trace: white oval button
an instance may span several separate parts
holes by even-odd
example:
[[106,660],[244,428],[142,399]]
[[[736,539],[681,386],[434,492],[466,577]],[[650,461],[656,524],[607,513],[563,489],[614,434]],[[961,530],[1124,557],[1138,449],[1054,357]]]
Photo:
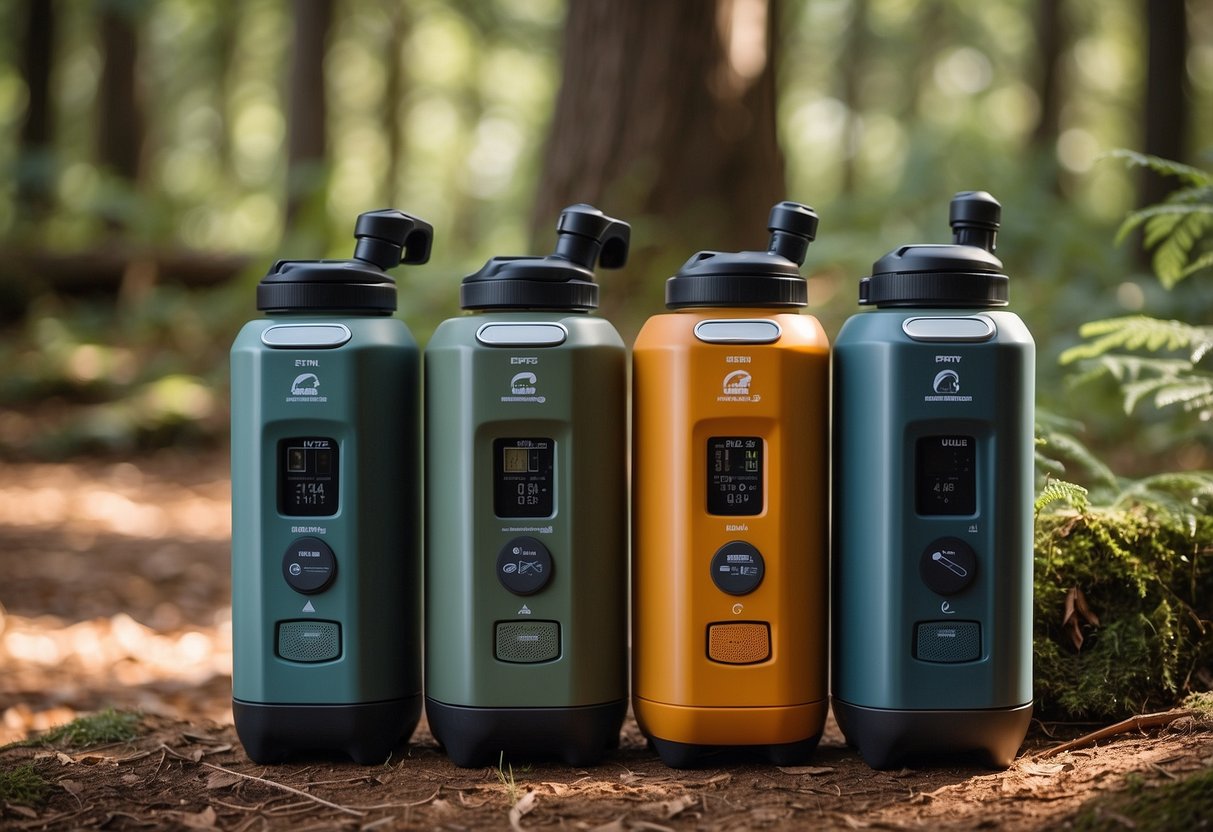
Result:
[[331,348],[338,347],[349,341],[352,336],[350,331],[344,324],[293,324],[289,325],[273,325],[262,332],[261,339],[266,346],[273,348],[299,349],[304,348]]
[[555,346],[563,343],[567,337],[567,331],[563,325],[555,323],[486,323],[477,330],[477,339],[480,343],[490,346]]
[[935,342],[976,342],[989,340],[995,335],[996,329],[992,320],[983,316],[973,316],[956,318],[934,317],[911,318],[904,321],[902,327],[905,334],[913,340]]
[[776,322],[768,320],[736,320],[720,319],[700,321],[695,327],[694,331],[697,338],[707,343],[730,344],[766,344],[778,341],[782,330]]

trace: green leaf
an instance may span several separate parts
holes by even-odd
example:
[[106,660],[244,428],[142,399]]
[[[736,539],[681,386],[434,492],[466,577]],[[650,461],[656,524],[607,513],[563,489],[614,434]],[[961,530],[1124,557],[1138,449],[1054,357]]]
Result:
[[1088,504],[1088,490],[1076,484],[1061,480],[1050,480],[1041,491],[1034,502],[1034,511],[1038,516],[1043,509],[1053,503],[1063,502],[1080,510],[1085,510]]
[[1058,359],[1064,365],[1083,359],[1099,357],[1115,349],[1139,350],[1144,349],[1150,352],[1169,351],[1191,348],[1203,355],[1213,344],[1213,327],[1200,327],[1173,320],[1167,321],[1140,315],[1116,318],[1093,321],[1080,326],[1079,332],[1082,337],[1095,340],[1066,349]]
[[1161,175],[1170,176],[1181,179],[1195,185],[1200,185],[1213,183],[1213,177],[1203,170],[1157,156],[1141,153],[1127,149],[1116,149],[1105,154],[1108,158],[1119,159],[1127,162],[1129,166],[1146,167]]

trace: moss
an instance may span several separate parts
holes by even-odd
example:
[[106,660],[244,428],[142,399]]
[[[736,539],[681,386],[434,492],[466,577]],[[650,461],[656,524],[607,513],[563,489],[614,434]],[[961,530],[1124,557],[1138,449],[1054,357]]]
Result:
[[82,748],[106,743],[127,741],[133,739],[138,735],[139,715],[135,713],[123,712],[110,708],[95,714],[80,717],[70,722],[51,729],[43,734],[20,743],[17,745],[59,745]]
[[[1107,720],[1177,704],[1188,692],[1196,671],[1213,668],[1213,518],[1206,511],[1176,511],[1170,506],[1139,504],[1123,508],[1070,510],[1038,516],[1036,530],[1035,619],[1035,685],[1039,714],[1046,718]],[[1078,589],[1099,621],[1063,629],[1067,594]],[[1083,636],[1081,647],[1075,646],[1075,631]]]
[[1122,828],[1134,829],[1138,832],[1169,832],[1173,830],[1188,830],[1209,829],[1213,824],[1213,770],[1209,769],[1184,780],[1151,788],[1138,781],[1133,783],[1127,791],[1109,799],[1100,799],[1085,807],[1075,816],[1069,828],[1082,832],[1092,832]]
[[14,768],[0,771],[0,803],[10,803],[31,806],[39,805],[49,794],[50,786],[37,770],[30,764],[22,764]]

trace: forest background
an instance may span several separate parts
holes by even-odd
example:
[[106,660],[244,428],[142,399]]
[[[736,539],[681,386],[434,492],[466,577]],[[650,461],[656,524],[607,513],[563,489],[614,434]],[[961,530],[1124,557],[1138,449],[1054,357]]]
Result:
[[1158,201],[1171,185],[1105,154],[1126,147],[1207,168],[1213,141],[1213,6],[1179,0],[662,0],[577,1],[541,0],[33,0],[0,6],[0,323],[0,456],[52,459],[81,453],[119,456],[162,447],[221,446],[227,433],[227,348],[242,322],[255,315],[253,286],[275,258],[349,257],[353,219],[361,211],[390,206],[423,216],[437,229],[432,263],[398,271],[401,314],[423,345],[438,321],[458,313],[458,281],[492,255],[548,252],[560,207],[584,200],[633,223],[633,257],[623,273],[602,273],[602,309],[629,341],[646,317],[661,310],[664,279],[698,249],[763,248],[769,205],[787,197],[814,205],[823,221],[807,261],[810,307],[832,336],[854,310],[858,280],[882,253],[902,243],[947,241],[946,202],[957,189],[988,189],[1005,205],[999,252],[1012,278],[1012,305],[1038,338],[1040,407],[1085,424],[1085,440],[1122,475],[1212,467],[1213,435],[1198,421],[1139,407],[1126,419],[1119,393],[1109,380],[1079,386],[1057,360],[1084,321],[1136,312],[1207,323],[1213,297],[1196,279],[1161,289],[1136,238],[1117,245],[1114,232],[1128,210]]

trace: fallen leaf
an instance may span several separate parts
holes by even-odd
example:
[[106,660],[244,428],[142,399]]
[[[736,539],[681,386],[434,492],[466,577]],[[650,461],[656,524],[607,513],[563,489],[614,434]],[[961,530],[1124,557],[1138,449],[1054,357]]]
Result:
[[39,816],[36,811],[28,807],[22,806],[18,804],[9,804],[5,804],[6,811],[10,811],[21,816],[31,819],[35,819]]
[[448,800],[439,798],[432,801],[428,804],[430,808],[439,813],[444,813],[452,811],[453,808]]
[[522,832],[521,818],[530,812],[534,809],[537,801],[536,792],[532,790],[528,790],[515,804],[510,810],[508,816],[511,827],[517,832]]
[[844,822],[849,828],[856,829],[868,828],[869,824],[854,817],[848,814],[843,814],[842,818]]
[[555,796],[564,796],[572,791],[571,787],[565,784],[553,782],[544,782],[542,785],[546,786],[551,789]]
[[714,776],[705,781],[704,780],[704,785],[710,785],[729,782],[732,778],[732,774],[726,772]]
[[132,786],[141,782],[143,778],[134,774],[126,774],[121,777],[120,781],[123,785]]
[[1083,625],[1100,626],[1100,621],[1090,608],[1084,595],[1078,587],[1072,587],[1066,594],[1062,627],[1076,650],[1080,650],[1085,639],[1083,632]]
[[58,785],[70,794],[77,797],[83,790],[83,783],[69,779],[59,780]]
[[221,789],[230,787],[239,782],[242,778],[235,774],[229,772],[219,771],[212,771],[207,778],[206,788],[209,790]]
[[778,770],[782,773],[790,775],[818,775],[833,772],[835,768],[823,766],[798,766],[796,767],[778,767]]

